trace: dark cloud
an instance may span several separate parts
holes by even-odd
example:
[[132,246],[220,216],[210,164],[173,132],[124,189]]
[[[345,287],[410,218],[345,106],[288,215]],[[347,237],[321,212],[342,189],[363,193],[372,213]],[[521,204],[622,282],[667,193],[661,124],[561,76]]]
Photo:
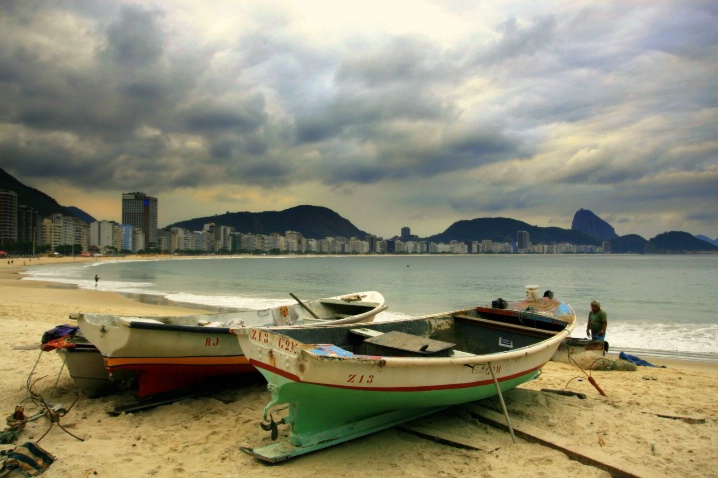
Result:
[[103,55],[107,57],[109,61],[120,67],[133,69],[150,66],[157,62],[162,57],[163,51],[164,36],[160,29],[161,11],[154,9],[149,10],[139,6],[131,5],[123,5],[120,10],[119,18],[106,28],[106,43],[102,51]]
[[249,100],[229,105],[216,106],[203,104],[194,106],[181,113],[185,120],[187,131],[199,133],[209,133],[219,131],[233,130],[239,133],[249,133],[255,130],[267,120],[264,108],[264,103],[261,97],[255,97]]
[[[398,208],[441,203],[461,215],[494,213],[555,204],[570,210],[575,203],[595,210],[582,196],[610,210],[623,211],[634,201],[637,215],[655,204],[680,203],[685,217],[704,217],[693,205],[698,197],[717,198],[714,178],[718,63],[717,6],[707,2],[686,2],[665,4],[535,5],[519,10],[500,4],[491,10],[463,4],[444,7],[453,28],[416,27],[410,15],[385,30],[359,19],[337,18],[316,21],[324,12],[250,2],[226,11],[204,2],[165,3],[8,1],[0,4],[0,165],[21,178],[50,178],[100,190],[146,190],[158,195],[176,188],[277,187],[299,195],[320,184],[322,198],[342,197],[348,191],[385,186]],[[416,191],[415,183],[433,185]],[[611,189],[621,190],[621,203]]]

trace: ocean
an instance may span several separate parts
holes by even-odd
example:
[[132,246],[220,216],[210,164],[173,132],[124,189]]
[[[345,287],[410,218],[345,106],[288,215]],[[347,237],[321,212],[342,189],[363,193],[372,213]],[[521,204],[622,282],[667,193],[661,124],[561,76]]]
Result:
[[[718,292],[715,283],[718,274],[718,255],[510,255],[329,256],[248,256],[162,260],[126,260],[53,264],[48,262],[27,270],[23,280],[41,280],[75,285],[80,288],[113,291],[128,295],[138,300],[161,300],[219,309],[254,309],[294,302],[289,293],[306,300],[368,290],[377,290],[383,294],[389,307],[376,320],[389,320],[486,304],[498,298],[510,300],[525,297],[525,285],[538,285],[540,294],[549,289],[573,307],[579,319],[573,337],[585,337],[585,328],[591,300],[598,300],[608,315],[609,324],[606,338],[612,352],[624,351],[638,356],[665,357],[701,361],[718,361]],[[94,279],[96,273],[101,278],[96,287]]]

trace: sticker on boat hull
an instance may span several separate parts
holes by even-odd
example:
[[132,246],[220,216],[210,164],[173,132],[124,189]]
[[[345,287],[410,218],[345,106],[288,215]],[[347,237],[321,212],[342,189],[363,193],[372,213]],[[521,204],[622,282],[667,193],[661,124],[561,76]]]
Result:
[[502,347],[509,348],[513,348],[513,342],[511,339],[507,339],[500,337],[499,340],[499,346]]

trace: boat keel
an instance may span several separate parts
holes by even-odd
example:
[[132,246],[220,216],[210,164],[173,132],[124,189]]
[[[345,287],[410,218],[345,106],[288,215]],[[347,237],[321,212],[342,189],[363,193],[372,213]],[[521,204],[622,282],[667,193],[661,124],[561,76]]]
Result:
[[271,463],[280,463],[295,457],[332,446],[373,433],[416,419],[436,413],[449,407],[435,407],[418,409],[396,410],[373,416],[310,435],[296,436],[292,438],[301,441],[300,445],[291,444],[288,437],[281,441],[257,448],[240,447],[241,451],[257,459]]

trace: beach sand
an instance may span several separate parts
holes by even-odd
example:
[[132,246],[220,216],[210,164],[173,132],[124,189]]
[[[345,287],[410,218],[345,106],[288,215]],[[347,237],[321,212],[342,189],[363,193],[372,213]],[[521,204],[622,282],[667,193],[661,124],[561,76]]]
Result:
[[[535,433],[578,452],[596,454],[604,463],[640,476],[702,477],[718,476],[718,367],[713,364],[657,360],[649,361],[668,368],[638,367],[637,371],[583,371],[572,365],[549,362],[539,378],[503,395],[518,439],[514,445],[508,432],[481,422],[470,412],[477,407],[458,406],[410,424],[414,429],[439,435],[443,440],[427,439],[404,429],[394,428],[275,465],[266,465],[241,452],[238,447],[269,443],[269,436],[258,425],[269,395],[260,377],[214,395],[188,399],[142,411],[113,416],[107,413],[116,404],[132,400],[131,390],[93,400],[82,395],[59,423],[85,441],[76,440],[55,424],[38,444],[57,458],[42,476],[50,478],[72,476],[182,477],[187,476],[257,477],[273,478],[280,474],[295,478],[325,476],[354,477],[610,477],[603,465],[582,464],[564,452],[520,437],[522,430]],[[38,344],[44,331],[69,322],[68,315],[79,311],[131,315],[160,315],[198,313],[196,309],[141,303],[110,292],[72,289],[61,285],[19,280],[23,259],[12,264],[0,263],[0,324],[3,330],[0,352],[0,413],[7,417],[27,397],[26,384],[34,366],[35,389],[48,401],[69,407],[79,394],[58,353],[14,349],[18,346]],[[45,416],[28,423],[15,444],[0,445],[0,451],[40,438],[52,424]],[[567,390],[585,394],[585,399],[545,392],[541,389]],[[477,402],[502,417],[499,400]],[[607,396],[600,395],[585,375],[589,373]],[[446,444],[446,439],[465,445],[461,447]],[[45,259],[38,262],[83,259]]]

